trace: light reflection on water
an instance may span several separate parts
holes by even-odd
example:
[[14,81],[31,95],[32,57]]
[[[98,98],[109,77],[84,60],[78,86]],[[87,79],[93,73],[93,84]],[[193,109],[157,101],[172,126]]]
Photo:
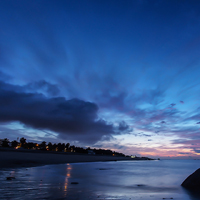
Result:
[[[0,199],[73,199],[79,200],[110,199],[119,199],[123,200],[127,199],[137,200],[141,199],[148,200],[166,199],[189,200],[196,200],[200,198],[193,196],[183,189],[180,185],[187,176],[195,171],[200,165],[200,160],[162,160],[160,161],[132,161],[110,162],[83,163],[71,164],[50,165],[39,167],[16,169],[1,171],[0,174]],[[5,179],[9,176],[16,177],[16,179],[10,180]],[[78,182],[78,184],[70,184],[73,182]]]

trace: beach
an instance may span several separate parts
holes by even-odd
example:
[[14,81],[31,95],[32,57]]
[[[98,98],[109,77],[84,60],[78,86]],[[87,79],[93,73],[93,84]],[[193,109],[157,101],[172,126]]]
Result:
[[145,160],[141,158],[133,159],[129,157],[125,157],[98,155],[92,155],[71,153],[40,151],[30,151],[26,150],[22,151],[14,150],[0,150],[0,183],[1,191],[0,198],[4,200],[11,199],[50,199],[91,200],[108,200],[112,199],[117,200],[128,200],[130,199],[139,200],[143,199],[148,200],[169,199],[184,200],[199,200],[199,195],[191,193],[183,188],[181,184],[184,179],[199,167],[200,161],[196,160]]
[[129,157],[107,156],[103,155],[96,155],[80,154],[60,153],[44,152],[38,151],[40,152],[33,151],[31,152],[27,151],[23,151],[25,152],[14,150],[16,151],[0,151],[0,170],[1,168],[32,167],[45,165],[56,164],[72,163],[87,162],[108,161],[110,161],[131,160],[131,158]]
[[[34,167],[8,168],[0,170],[0,199],[5,200],[10,199],[14,200],[23,199],[33,199],[64,200],[68,199],[73,200],[128,200],[158,200],[164,199],[168,200],[172,199],[179,200],[199,200],[200,197],[193,194],[181,187],[181,184],[185,178],[199,167],[200,161],[198,160],[157,160],[151,161],[147,160],[137,161],[130,161],[108,162],[85,162],[61,164],[46,165]],[[85,155],[85,160],[89,161],[89,156]],[[8,180],[7,177],[14,177]],[[81,159],[77,154],[77,158]]]

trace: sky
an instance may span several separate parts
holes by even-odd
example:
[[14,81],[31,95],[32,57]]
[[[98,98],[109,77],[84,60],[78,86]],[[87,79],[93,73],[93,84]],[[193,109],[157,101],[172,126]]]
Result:
[[200,2],[195,0],[53,0],[0,0],[0,138],[8,138],[12,140],[23,137],[30,141],[45,141],[55,143],[62,142],[77,146],[110,149],[130,155],[172,158],[200,158],[200,39]]

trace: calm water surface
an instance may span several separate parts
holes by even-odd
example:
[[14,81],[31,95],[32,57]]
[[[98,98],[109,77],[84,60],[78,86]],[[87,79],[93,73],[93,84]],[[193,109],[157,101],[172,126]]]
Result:
[[[200,167],[200,160],[162,160],[158,161],[131,161],[109,162],[82,163],[72,164],[50,165],[39,167],[28,168],[0,171],[0,199],[48,199],[91,200],[111,199],[130,200],[157,200],[161,199],[190,200],[199,200],[199,197],[189,193],[184,189],[180,185],[186,177]],[[6,180],[7,175],[17,177],[12,180]],[[78,182],[78,184],[70,184],[73,182]]]

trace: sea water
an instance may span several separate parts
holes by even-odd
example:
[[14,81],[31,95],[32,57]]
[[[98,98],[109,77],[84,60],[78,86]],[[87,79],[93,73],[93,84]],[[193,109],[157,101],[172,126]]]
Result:
[[[200,167],[200,160],[156,160],[154,161],[128,161],[106,162],[95,162],[53,165],[49,165],[37,167],[6,170],[0,171],[0,199],[56,199],[79,200],[104,200],[102,199],[109,200],[113,199],[116,200],[156,200],[162,199],[187,200],[200,200],[199,196],[189,192],[180,186],[186,177]],[[5,179],[9,176],[15,177],[15,179],[9,180]]]

